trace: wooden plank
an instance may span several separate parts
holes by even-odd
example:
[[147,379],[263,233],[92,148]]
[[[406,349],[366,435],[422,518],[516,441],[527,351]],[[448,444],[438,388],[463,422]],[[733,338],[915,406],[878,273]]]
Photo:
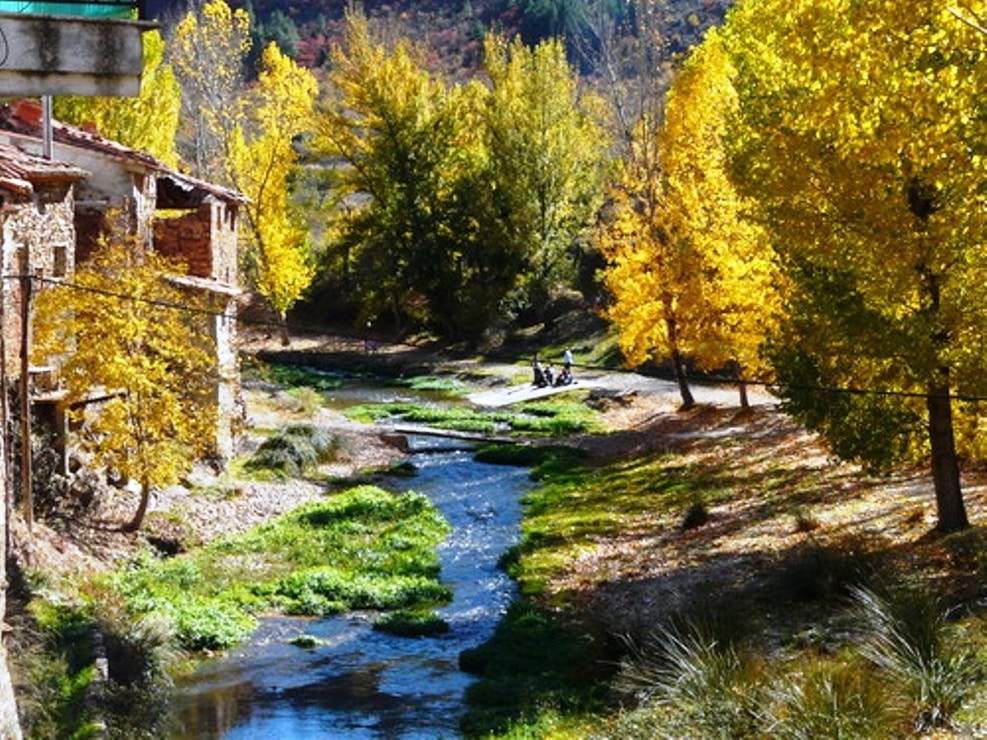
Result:
[[529,384],[513,386],[484,391],[467,396],[468,400],[479,406],[498,407],[526,401],[530,401],[564,392],[588,390],[597,386],[592,380],[576,380],[570,384],[561,386],[539,387]]

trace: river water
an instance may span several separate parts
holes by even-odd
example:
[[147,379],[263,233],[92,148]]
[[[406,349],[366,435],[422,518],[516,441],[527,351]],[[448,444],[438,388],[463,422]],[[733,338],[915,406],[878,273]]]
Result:
[[[404,638],[371,631],[372,615],[355,613],[322,620],[266,619],[249,642],[219,659],[205,664],[177,688],[173,709],[174,738],[225,739],[272,738],[357,738],[432,739],[457,737],[464,692],[472,679],[458,669],[458,653],[487,641],[515,594],[512,581],[496,567],[500,555],[519,539],[520,499],[530,488],[528,469],[476,463],[468,451],[415,453],[411,459],[420,472],[402,487],[430,496],[452,526],[452,532],[440,549],[443,582],[454,590],[453,602],[439,611],[452,629],[438,638]],[[314,649],[296,648],[287,641],[301,633],[320,638]]]

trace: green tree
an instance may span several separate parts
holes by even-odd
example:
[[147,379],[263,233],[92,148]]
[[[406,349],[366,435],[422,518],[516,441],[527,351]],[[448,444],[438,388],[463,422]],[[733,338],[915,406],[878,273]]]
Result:
[[[755,0],[736,7],[727,25],[741,111],[733,131],[736,182],[753,198],[792,281],[791,319],[777,345],[778,372],[788,409],[833,440],[839,453],[883,465],[909,452],[930,458],[940,530],[951,531],[967,526],[956,448],[956,395],[982,396],[987,390],[984,362],[987,325],[985,162],[987,131],[982,92],[987,86],[987,39],[951,14],[947,3],[922,0]],[[872,394],[826,393],[815,388],[864,389]]]
[[[67,284],[41,291],[36,302],[34,358],[42,362],[57,356],[73,420],[82,426],[77,439],[94,464],[141,484],[140,504],[125,530],[134,531],[141,526],[152,490],[175,483],[196,458],[207,452],[215,431],[215,407],[211,401],[216,381],[214,363],[195,319],[202,317],[189,304],[188,296],[167,280],[167,274],[184,274],[179,267],[140,247],[132,237],[104,243],[91,261],[79,270]],[[89,403],[95,388],[105,393],[105,400]]]
[[477,85],[449,88],[428,74],[417,61],[415,50],[403,40],[390,49],[375,39],[366,18],[350,14],[343,45],[333,50],[330,80],[332,101],[320,118],[318,150],[341,164],[331,231],[335,236],[331,249],[347,271],[346,280],[360,304],[361,322],[388,313],[399,327],[411,321],[454,337],[473,337],[486,326],[522,266],[513,242],[502,240],[486,228],[491,201],[480,180],[487,172],[481,119],[478,113],[485,92]]
[[177,24],[167,46],[169,60],[173,66],[182,91],[181,125],[177,138],[179,155],[195,176],[216,182],[226,183],[228,146],[235,130],[243,118],[242,95],[245,84],[245,59],[250,47],[250,20],[246,10],[232,10],[224,0],[210,0],[197,9],[189,11]]
[[101,136],[154,156],[169,166],[177,168],[176,134],[178,129],[181,104],[181,92],[171,65],[164,62],[165,45],[157,29],[143,33],[143,67],[139,95],[133,98],[77,97],[56,98],[54,102],[54,116],[60,120],[78,125],[93,125]]
[[246,247],[244,258],[250,282],[276,313],[281,324],[282,343],[289,344],[286,320],[287,313],[309,286],[314,275],[306,230],[291,208],[291,181],[298,157],[294,143],[296,138],[314,128],[314,106],[318,93],[317,83],[310,72],[299,67],[272,42],[264,51],[258,84],[251,90],[246,108],[250,113],[244,126],[234,132],[229,148],[229,181],[250,200],[244,207],[246,227],[241,234]]
[[492,86],[486,102],[485,125],[489,162],[489,188],[493,202],[494,227],[524,255],[525,266],[520,278],[518,301],[521,308],[541,308],[558,288],[573,286],[577,272],[580,241],[586,239],[601,200],[607,163],[608,135],[601,122],[600,100],[580,90],[577,77],[569,65],[561,41],[546,41],[531,50],[517,40],[510,42],[493,35],[486,40],[484,65]]

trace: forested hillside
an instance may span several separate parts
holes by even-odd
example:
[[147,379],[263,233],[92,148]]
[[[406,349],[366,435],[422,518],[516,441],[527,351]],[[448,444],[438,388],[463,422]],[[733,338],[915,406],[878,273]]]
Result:
[[[483,35],[492,30],[509,35],[520,34],[529,44],[553,36],[592,41],[600,18],[623,19],[633,4],[610,0],[393,0],[365,0],[360,5],[368,17],[392,20],[404,36],[427,42],[436,56],[437,65],[452,69],[476,67]],[[247,10],[255,16],[255,32],[262,41],[277,40],[284,51],[305,66],[318,66],[325,62],[329,45],[341,35],[341,23],[350,0],[302,0],[286,3],[275,0],[236,0],[229,5]],[[665,0],[664,34],[672,53],[684,51],[696,43],[704,30],[721,22],[732,0]],[[156,0],[148,3],[149,15],[167,23],[185,11],[189,3],[185,0]],[[574,51],[581,45],[572,43]]]

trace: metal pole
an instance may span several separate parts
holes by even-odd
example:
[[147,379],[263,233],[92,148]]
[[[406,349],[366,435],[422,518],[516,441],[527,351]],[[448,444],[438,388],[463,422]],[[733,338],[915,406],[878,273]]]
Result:
[[44,158],[49,160],[53,158],[53,135],[52,112],[52,98],[49,94],[41,97],[42,111],[42,154]]
[[[21,461],[21,481],[23,501],[23,514],[29,533],[33,527],[32,453],[31,446],[31,412],[29,358],[31,337],[30,332],[31,327],[30,314],[32,283],[30,272],[30,259],[28,250],[24,265],[24,272],[21,276],[21,301],[20,393]],[[29,250],[28,244],[23,249]]]

